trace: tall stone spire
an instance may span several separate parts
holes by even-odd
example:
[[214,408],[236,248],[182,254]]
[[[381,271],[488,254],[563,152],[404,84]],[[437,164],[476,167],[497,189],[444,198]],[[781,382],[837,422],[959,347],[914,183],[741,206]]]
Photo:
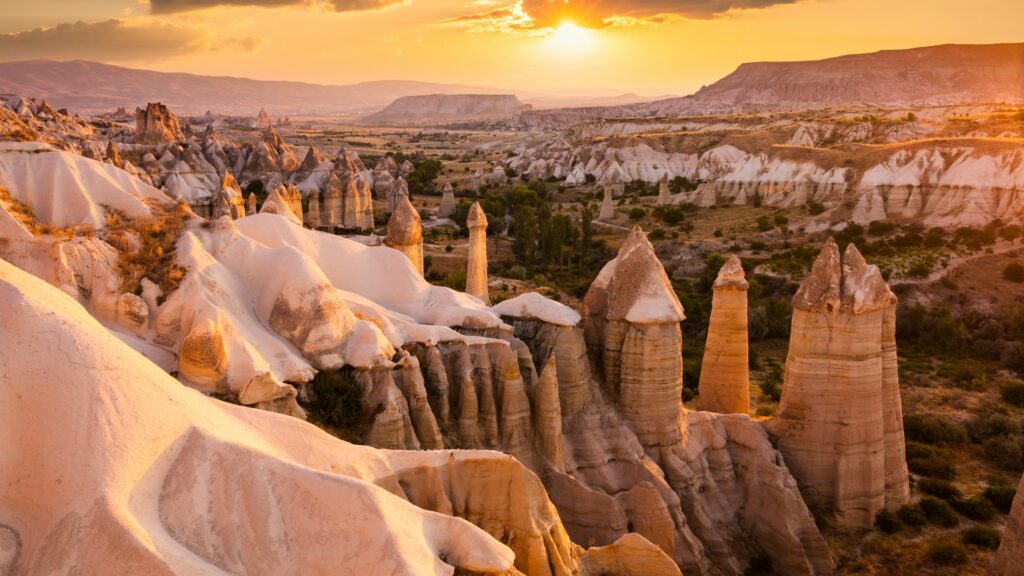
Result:
[[614,206],[612,198],[612,190],[606,185],[603,190],[603,194],[604,194],[598,217],[599,220],[611,220],[614,216]]
[[660,447],[677,445],[685,436],[681,398],[683,366],[681,352],[682,340],[680,323],[685,317],[683,309],[664,270],[643,230],[638,226],[631,231],[616,257],[602,269],[584,298],[584,333],[593,366],[603,373],[604,384],[610,396],[618,400],[622,413],[649,454],[658,461]]
[[442,191],[442,197],[438,211],[438,217],[450,217],[455,211],[455,203],[454,190],[450,183],[446,183]]
[[325,224],[332,227],[342,225],[342,184],[336,172],[332,171],[329,176],[324,188],[323,205],[324,216],[326,221]]
[[319,193],[315,188],[308,195],[307,210],[305,216],[305,222],[312,228],[318,228],[321,224],[321,214],[319,197]]
[[1022,479],[1012,503],[1010,514],[1005,527],[1001,543],[994,556],[990,571],[991,576],[1012,576],[1020,573],[1021,566],[1024,565],[1024,479]]
[[407,196],[401,196],[394,211],[391,215],[386,228],[385,244],[390,247],[401,251],[410,261],[418,273],[422,276],[424,272],[423,267],[423,244],[421,218],[409,200]]
[[257,212],[257,198],[254,192],[250,192],[250,193],[247,199],[247,215],[255,215]]
[[478,201],[470,207],[467,219],[467,225],[469,232],[468,264],[466,286],[466,292],[481,299],[485,303],[489,303],[487,272],[487,247],[486,238],[487,218]]
[[810,272],[793,299],[793,320],[779,415],[769,426],[788,465],[812,502],[833,508],[841,526],[870,527],[878,511],[896,509],[908,502],[909,490],[896,362],[894,308],[897,299],[885,283],[877,267],[868,265],[852,242],[841,257],[837,243],[830,239],[823,247]]
[[659,193],[657,199],[657,206],[663,206],[671,203],[671,195],[669,185],[668,173],[664,173],[659,182]]
[[703,359],[699,385],[699,405],[702,410],[723,413],[749,413],[749,375],[747,293],[748,285],[739,258],[733,254],[722,267],[713,286],[712,310]]

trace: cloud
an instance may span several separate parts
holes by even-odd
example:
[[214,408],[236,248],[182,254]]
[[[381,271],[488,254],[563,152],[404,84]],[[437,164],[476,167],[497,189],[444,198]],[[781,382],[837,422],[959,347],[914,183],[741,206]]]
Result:
[[253,52],[263,41],[255,38],[217,38],[207,29],[144,19],[137,21],[112,19],[94,23],[80,22],[59,24],[55,26],[12,33],[0,34],[0,54],[3,60],[36,59],[76,59],[110,61],[131,61],[183,55],[198,52],[231,49]]
[[166,14],[183,12],[221,6],[232,6],[265,7],[270,8],[291,6],[318,7],[337,12],[372,10],[407,4],[407,0],[149,0],[151,12],[155,14]]
[[580,26],[594,29],[651,24],[662,24],[688,18],[693,19],[708,19],[718,17],[730,11],[763,8],[778,4],[790,4],[801,0],[511,0],[510,2],[485,11],[472,13],[446,20],[445,24],[458,25],[476,31],[487,30],[505,32],[549,30],[568,20]]

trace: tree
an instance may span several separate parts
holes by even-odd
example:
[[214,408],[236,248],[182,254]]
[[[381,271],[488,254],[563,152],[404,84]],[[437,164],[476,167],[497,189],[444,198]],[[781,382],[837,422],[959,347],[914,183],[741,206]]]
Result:
[[1004,268],[1002,274],[1003,278],[1009,281],[1019,283],[1024,282],[1024,266],[1019,262],[1012,262]]

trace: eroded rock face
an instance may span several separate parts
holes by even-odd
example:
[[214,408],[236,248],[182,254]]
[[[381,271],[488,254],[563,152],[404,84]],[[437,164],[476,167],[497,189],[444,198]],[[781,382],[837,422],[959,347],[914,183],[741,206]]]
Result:
[[184,137],[179,122],[172,112],[164,104],[159,103],[148,103],[145,109],[137,108],[135,113],[136,121],[136,129],[134,139],[134,143],[151,145],[182,141]]
[[999,548],[996,552],[990,570],[991,576],[1013,576],[1019,573],[1021,568],[1024,564],[1024,480],[1023,478],[1013,502],[1010,515],[1004,529],[1001,543]]
[[794,299],[791,337],[779,416],[768,425],[809,502],[833,508],[841,525],[870,528],[878,511],[898,508],[907,502],[909,495],[908,477],[903,448],[902,418],[895,359],[894,310],[896,300],[876,267],[868,265],[852,243],[841,258],[836,242],[828,240]]
[[466,286],[466,293],[477,297],[485,303],[489,303],[487,264],[487,246],[486,231],[488,222],[485,214],[478,201],[474,203],[470,208],[467,220],[469,231],[468,264]]
[[612,198],[612,192],[609,187],[605,187],[603,191],[603,197],[600,209],[599,216],[599,220],[611,220],[614,216],[614,206]]
[[739,258],[732,254],[720,270],[713,286],[712,308],[699,385],[699,405],[701,409],[721,413],[749,413],[749,378],[747,292],[748,285]]
[[418,213],[412,205],[407,196],[402,195],[399,199],[387,225],[385,244],[402,252],[410,261],[419,274],[423,276],[423,244],[421,219]]

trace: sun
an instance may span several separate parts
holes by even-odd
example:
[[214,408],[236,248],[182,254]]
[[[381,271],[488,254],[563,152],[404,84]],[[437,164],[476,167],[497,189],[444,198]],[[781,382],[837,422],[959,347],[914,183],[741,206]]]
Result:
[[549,45],[552,49],[562,53],[575,53],[582,52],[588,49],[593,41],[593,31],[579,26],[573,22],[569,21],[565,21],[558,26],[549,37]]

